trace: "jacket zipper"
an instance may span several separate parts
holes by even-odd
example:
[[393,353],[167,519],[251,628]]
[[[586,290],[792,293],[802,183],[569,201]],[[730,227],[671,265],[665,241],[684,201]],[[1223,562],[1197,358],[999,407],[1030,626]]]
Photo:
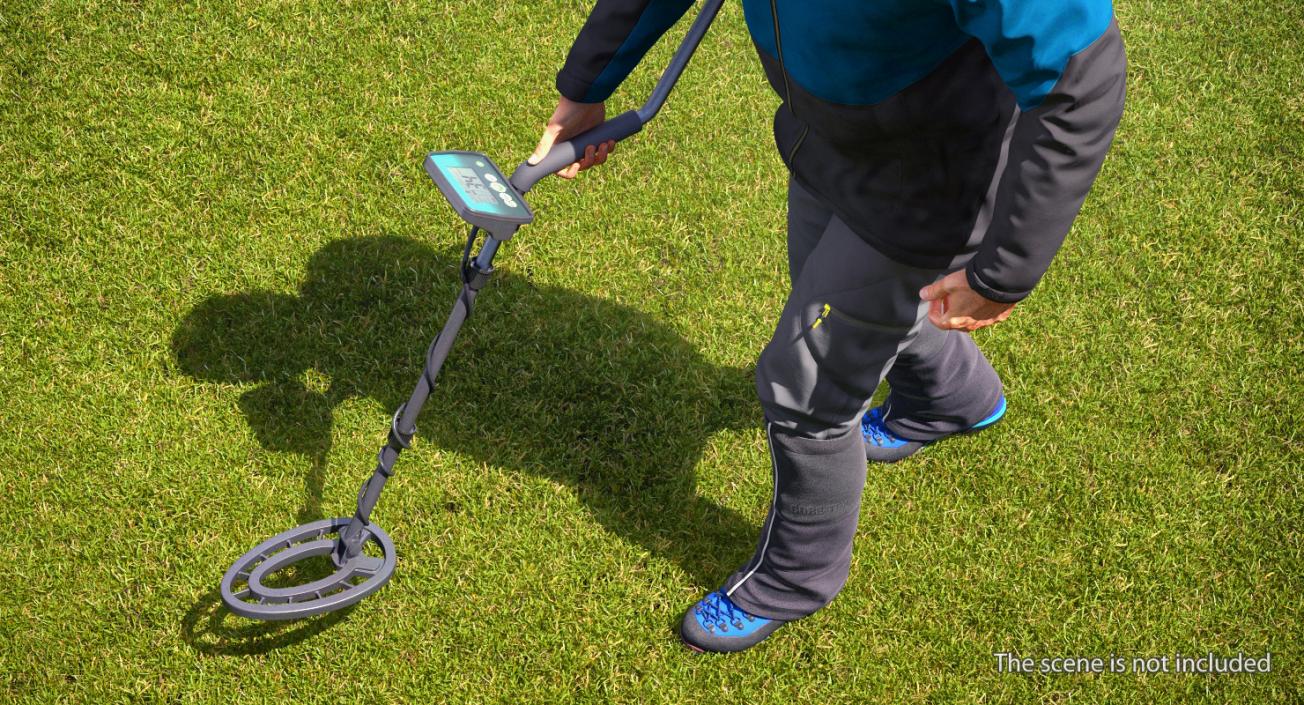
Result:
[[[783,56],[780,26],[777,11],[777,0],[770,0],[775,38],[777,58],[779,63],[784,86],[784,100],[790,114],[795,117],[795,112],[792,106],[791,91],[789,80]],[[789,165],[809,132],[809,125],[804,125],[802,131],[787,156],[786,160]]]
[[802,131],[789,153],[786,161],[787,161],[790,165],[797,152],[802,145],[810,129],[808,124],[803,126]]
[[780,65],[781,73],[783,78],[785,95],[784,98],[790,112],[794,115],[791,104],[791,92],[783,56],[780,27],[777,11],[777,0],[771,0],[770,4],[771,8],[775,38],[777,58]]

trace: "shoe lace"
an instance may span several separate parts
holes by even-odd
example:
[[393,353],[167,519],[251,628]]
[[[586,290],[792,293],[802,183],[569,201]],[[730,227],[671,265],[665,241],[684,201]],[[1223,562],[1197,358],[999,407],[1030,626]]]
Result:
[[696,611],[709,631],[713,631],[717,628],[725,632],[729,631],[730,625],[739,630],[745,628],[744,619],[748,622],[755,622],[758,618],[735,605],[728,597],[721,592],[717,591],[709,594],[697,604]]
[[866,413],[862,419],[862,427],[863,435],[875,445],[881,447],[894,444],[900,440],[886,429],[877,413]]

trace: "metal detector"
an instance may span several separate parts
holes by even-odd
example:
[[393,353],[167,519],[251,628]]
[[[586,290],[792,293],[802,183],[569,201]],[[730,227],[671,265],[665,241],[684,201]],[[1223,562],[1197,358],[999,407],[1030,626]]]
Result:
[[[540,179],[582,159],[587,147],[632,136],[658,113],[722,5],[723,0],[707,0],[643,107],[622,114],[553,148],[537,165],[521,164],[508,179],[484,153],[456,151],[431,153],[423,166],[458,215],[471,225],[461,267],[463,286],[445,325],[429,346],[423,371],[407,401],[394,413],[385,445],[381,448],[375,470],[360,488],[354,516],[319,520],[285,531],[255,546],[233,563],[221,579],[221,597],[234,614],[261,620],[292,620],[348,607],[381,588],[391,577],[396,565],[395,545],[388,535],[369,518],[401,452],[409,447],[416,432],[416,421],[435,385],[435,381],[461,327],[472,311],[474,300],[493,272],[492,262],[499,247],[534,217],[523,197]],[[289,587],[268,586],[271,576],[312,557],[328,557],[336,570],[326,577]],[[470,255],[481,231],[486,235],[475,257]]]

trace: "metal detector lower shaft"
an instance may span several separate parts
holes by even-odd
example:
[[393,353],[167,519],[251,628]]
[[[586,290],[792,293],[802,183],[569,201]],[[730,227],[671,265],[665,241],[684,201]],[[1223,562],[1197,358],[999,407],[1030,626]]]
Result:
[[376,504],[387,480],[393,473],[394,463],[403,450],[409,447],[416,430],[416,421],[428,397],[433,390],[436,378],[463,323],[470,316],[477,293],[487,282],[492,272],[492,261],[501,242],[490,234],[473,261],[464,267],[463,276],[464,285],[444,326],[428,348],[423,371],[408,400],[400,406],[393,416],[387,443],[380,449],[376,468],[359,490],[356,510],[348,526],[341,532],[334,556],[336,564],[341,564],[359,554],[363,547],[370,515]]

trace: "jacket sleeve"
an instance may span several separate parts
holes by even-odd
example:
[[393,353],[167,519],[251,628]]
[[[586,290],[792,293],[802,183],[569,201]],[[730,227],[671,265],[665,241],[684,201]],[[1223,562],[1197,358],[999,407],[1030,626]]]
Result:
[[570,50],[566,61],[556,78],[557,90],[565,97],[582,103],[593,103],[605,101],[629,74],[650,48],[690,7],[694,0],[598,0]]
[[987,299],[1012,304],[1028,295],[1043,276],[1067,234],[1105,158],[1123,110],[1126,66],[1125,52],[1109,0],[952,0],[957,20],[964,31],[982,41],[997,71],[1018,100],[1019,111],[1009,140],[1007,163],[999,177],[990,225],[979,250],[965,269],[969,285]]

